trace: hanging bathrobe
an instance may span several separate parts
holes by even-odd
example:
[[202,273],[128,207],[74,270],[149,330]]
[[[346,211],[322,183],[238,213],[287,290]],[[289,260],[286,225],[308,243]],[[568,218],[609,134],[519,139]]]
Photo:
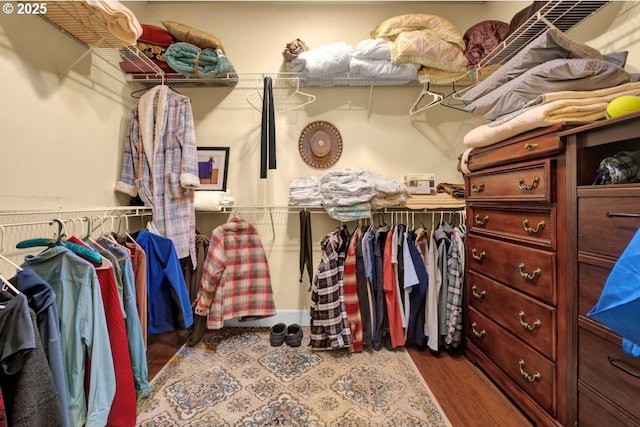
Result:
[[194,188],[199,187],[195,133],[190,99],[171,90],[166,85],[160,85],[153,88],[140,98],[138,105],[133,110],[131,120],[125,143],[121,178],[115,189],[134,197],[138,194],[146,206],[152,207],[154,217],[149,229],[172,240],[179,258],[191,256],[193,265],[196,266],[195,236]]

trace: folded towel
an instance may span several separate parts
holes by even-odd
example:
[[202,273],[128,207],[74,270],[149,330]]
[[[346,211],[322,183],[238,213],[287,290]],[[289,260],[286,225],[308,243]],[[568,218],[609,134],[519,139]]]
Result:
[[226,57],[221,50],[207,49],[203,50],[194,45],[183,42],[179,42],[173,44],[168,47],[165,53],[165,58],[170,67],[177,72],[187,77],[212,78],[219,77],[224,74],[235,73],[235,69]]

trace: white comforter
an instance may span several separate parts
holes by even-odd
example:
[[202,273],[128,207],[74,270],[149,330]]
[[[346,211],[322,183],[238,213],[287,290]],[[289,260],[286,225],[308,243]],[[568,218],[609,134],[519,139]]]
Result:
[[302,73],[311,78],[319,78],[325,76],[343,73],[350,73],[351,75],[346,84],[358,84],[358,76],[362,76],[365,85],[368,78],[388,79],[392,85],[407,83],[417,79],[418,65],[406,63],[395,63],[391,61],[391,42],[382,38],[375,39],[365,39],[361,41],[354,47],[345,42],[337,42],[316,47],[301,53],[297,57],[286,64],[287,71],[291,72]]

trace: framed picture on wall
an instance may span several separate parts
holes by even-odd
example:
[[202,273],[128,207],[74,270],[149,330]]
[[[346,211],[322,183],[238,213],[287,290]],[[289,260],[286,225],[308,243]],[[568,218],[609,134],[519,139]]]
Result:
[[229,147],[197,147],[198,173],[200,181],[200,186],[197,190],[222,191],[226,191],[229,156]]

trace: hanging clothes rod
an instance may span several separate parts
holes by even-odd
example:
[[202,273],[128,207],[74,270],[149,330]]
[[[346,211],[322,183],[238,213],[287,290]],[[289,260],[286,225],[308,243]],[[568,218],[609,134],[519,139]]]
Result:
[[[63,225],[57,232],[61,232],[69,226],[75,227],[78,221],[88,223],[88,229],[93,231],[99,227],[103,227],[104,222],[111,221],[111,229],[115,228],[116,220],[120,221],[122,217],[126,215],[125,224],[127,223],[128,218],[152,215],[151,207],[107,207],[105,208],[94,208],[70,210],[48,210],[16,211],[0,212],[0,253],[4,253],[6,236],[9,229],[14,229],[34,227],[39,227],[40,231],[44,225],[53,226]],[[25,217],[30,217],[34,217],[34,221],[19,221]],[[98,223],[97,227],[91,229],[91,223]],[[47,215],[48,219],[38,219],[36,218]],[[98,213],[97,217],[90,215],[92,213]],[[118,229],[122,226],[118,221]],[[83,214],[81,217],[76,214]]]
[[[211,214],[230,213],[235,211],[245,213],[266,213],[270,212],[297,213],[300,211],[307,210],[312,213],[326,213],[325,207],[316,206],[298,206],[276,205],[243,205],[239,206],[222,206],[221,210],[213,211],[197,211],[197,214]],[[439,212],[443,210],[453,212],[464,211],[464,206],[456,207],[448,207],[444,206],[440,207],[418,208],[414,209],[400,206],[396,207],[387,207],[372,211],[373,213],[380,212],[397,212],[402,211],[410,213],[428,212],[435,211]]]
[[153,208],[144,206],[116,206],[112,207],[99,207],[89,208],[67,209],[32,210],[1,211],[0,212],[0,217],[23,215],[34,215],[47,214],[49,215],[66,214],[88,212],[132,212],[136,213],[141,212],[150,212]]

